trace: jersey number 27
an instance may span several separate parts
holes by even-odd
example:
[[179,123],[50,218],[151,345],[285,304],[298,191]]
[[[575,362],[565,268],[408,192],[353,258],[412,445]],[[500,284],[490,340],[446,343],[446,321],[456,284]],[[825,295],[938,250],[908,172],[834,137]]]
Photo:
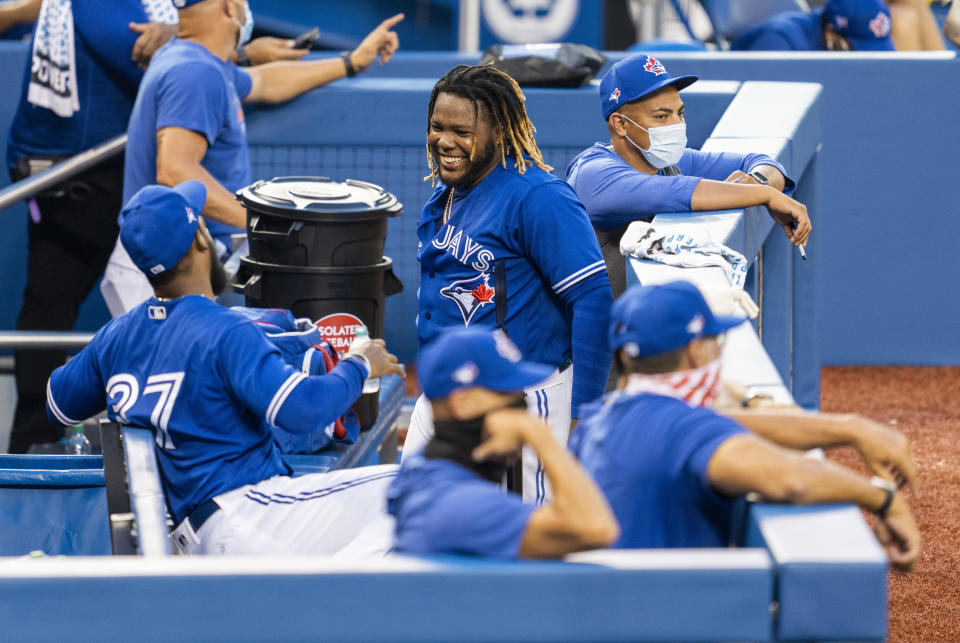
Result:
[[[176,448],[168,433],[168,425],[184,376],[184,371],[156,374],[148,377],[142,392],[143,396],[158,394],[157,399],[150,417],[150,423],[156,429],[155,440],[158,446],[165,449],[172,450]],[[141,395],[139,382],[135,376],[129,373],[117,373],[106,382],[106,392],[108,400],[118,420],[122,423],[130,423],[127,415],[139,399]]]

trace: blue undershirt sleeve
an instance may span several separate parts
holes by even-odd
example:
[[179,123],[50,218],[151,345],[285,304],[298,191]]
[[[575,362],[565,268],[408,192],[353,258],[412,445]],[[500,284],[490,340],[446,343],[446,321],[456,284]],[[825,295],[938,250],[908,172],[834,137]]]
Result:
[[593,225],[605,229],[616,229],[636,220],[649,220],[657,213],[690,211],[693,192],[700,178],[694,176],[670,176],[650,175],[639,172],[618,157],[606,155],[595,155],[573,165],[570,178],[571,184],[586,210]]
[[741,154],[729,152],[705,152],[698,150],[687,150],[678,168],[685,174],[723,182],[734,172],[738,170],[747,173],[762,165],[769,165],[775,167],[784,175],[786,182],[784,193],[789,195],[797,188],[794,180],[788,176],[782,164],[765,154]]
[[573,385],[571,407],[571,416],[578,419],[581,406],[602,396],[612,360],[607,341],[607,332],[613,299],[609,281],[604,273],[574,288],[566,300],[572,311],[572,333]]

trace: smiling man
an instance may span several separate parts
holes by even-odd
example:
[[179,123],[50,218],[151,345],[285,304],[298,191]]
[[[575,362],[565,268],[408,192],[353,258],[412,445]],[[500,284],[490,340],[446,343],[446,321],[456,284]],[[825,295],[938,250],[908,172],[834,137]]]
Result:
[[[549,378],[527,390],[528,410],[548,421],[556,438],[564,445],[580,405],[600,396],[611,360],[602,337],[612,299],[601,253],[582,205],[568,185],[550,173],[535,142],[521,90],[511,77],[489,66],[458,66],[441,78],[433,88],[428,109],[427,149],[430,179],[441,182],[421,213],[418,229],[421,280],[419,296],[418,332],[421,349],[448,326],[500,328],[530,360],[555,367]],[[523,496],[528,501],[543,502],[550,494],[542,466],[532,451],[524,451]],[[422,397],[414,410],[404,454],[420,451],[434,433],[429,405]]]
[[684,104],[678,92],[698,80],[695,76],[671,77],[661,62],[650,56],[641,54],[616,62],[604,76],[600,85],[601,108],[610,134],[610,144],[597,143],[574,158],[567,169],[567,178],[586,208],[599,240],[615,296],[625,290],[625,261],[619,251],[619,240],[631,221],[650,221],[657,213],[736,209],[759,205],[765,206],[793,244],[805,244],[812,228],[805,206],[785,195],[793,192],[795,185],[778,162],[766,155],[703,151],[687,148]]

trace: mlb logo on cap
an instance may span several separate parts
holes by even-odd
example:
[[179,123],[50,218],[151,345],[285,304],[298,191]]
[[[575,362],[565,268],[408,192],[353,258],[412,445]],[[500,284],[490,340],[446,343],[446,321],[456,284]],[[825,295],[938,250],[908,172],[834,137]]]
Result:
[[697,76],[671,77],[662,62],[651,56],[644,54],[639,54],[619,61],[611,66],[600,82],[600,95],[602,99],[602,115],[605,120],[621,105],[642,98],[668,86],[673,86],[680,90],[697,81]]

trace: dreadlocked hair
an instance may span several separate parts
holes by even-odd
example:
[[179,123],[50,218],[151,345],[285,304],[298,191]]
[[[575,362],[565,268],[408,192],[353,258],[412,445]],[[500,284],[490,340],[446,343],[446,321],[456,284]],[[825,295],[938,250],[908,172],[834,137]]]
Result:
[[[524,104],[525,98],[517,82],[509,75],[495,68],[490,64],[476,66],[462,65],[453,68],[436,83],[431,93],[428,110],[428,131],[437,98],[441,92],[469,100],[473,103],[475,118],[479,118],[479,105],[483,103],[495,126],[499,126],[499,140],[502,166],[506,168],[506,157],[508,152],[514,156],[516,169],[522,175],[527,167],[535,165],[543,171],[550,172],[553,168],[545,163],[534,137],[536,130],[526,112]],[[430,180],[434,186],[440,172],[427,141],[427,165],[432,172],[423,179]],[[474,159],[476,148],[476,136],[470,154],[470,160]]]

